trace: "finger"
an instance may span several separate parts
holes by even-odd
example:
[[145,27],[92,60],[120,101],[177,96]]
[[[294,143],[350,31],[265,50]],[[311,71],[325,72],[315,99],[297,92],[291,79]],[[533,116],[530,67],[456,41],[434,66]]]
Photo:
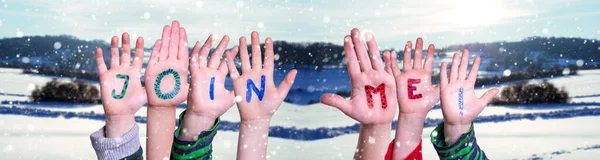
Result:
[[458,69],[459,61],[460,61],[457,53],[456,52],[453,56],[453,58],[450,71],[450,75],[449,82],[453,82],[453,81],[457,80],[458,76]]
[[196,70],[200,68],[200,64],[198,59],[200,55],[200,42],[197,41],[194,46],[192,50],[190,61],[191,61],[190,65],[190,69],[192,72],[192,73],[196,71]]
[[345,56],[347,63],[347,68],[350,75],[352,75],[360,73],[360,68],[354,49],[353,45],[354,45],[350,36],[348,35],[346,35],[344,39],[344,48]]
[[267,70],[272,71],[274,70],[274,56],[273,43],[271,38],[269,37],[268,36],[264,43],[265,47],[264,65],[264,67],[263,68]]
[[181,27],[180,26],[179,33],[180,31],[179,48],[177,54],[177,60],[180,60],[186,62],[186,63],[189,62],[189,54],[188,39],[187,34],[185,28]]
[[200,52],[198,59],[200,68],[204,67],[208,67],[207,62],[208,55],[212,46],[213,42],[213,35],[210,35],[202,46],[199,52]]
[[411,70],[412,70],[411,57],[412,42],[410,41],[409,40],[405,46],[404,50],[403,67],[404,72]]
[[180,42],[180,33],[179,28],[180,30],[179,22],[177,21],[173,21],[172,23],[170,39],[169,50],[168,54],[167,59],[176,60],[177,58],[178,53],[179,49],[179,44],[183,42]]
[[122,49],[120,65],[122,66],[126,66],[126,67],[130,66],[131,49],[130,42],[130,36],[126,32],[122,34]]
[[218,67],[218,70],[223,73],[225,74],[229,73],[228,72],[227,68],[228,70],[227,64],[225,60],[221,60],[223,61],[220,61],[220,63]]
[[495,96],[499,93],[499,90],[496,88],[492,88],[494,89],[491,89],[487,91],[479,98],[481,106],[486,106],[494,97]]
[[358,58],[359,64],[361,68],[361,71],[365,71],[373,69],[372,68],[369,56],[366,50],[364,43],[361,41],[360,36],[360,32],[358,29],[354,28],[353,30],[352,28],[351,35],[352,41],[354,45],[354,49],[355,53]]
[[239,40],[240,50],[240,59],[242,67],[242,73],[246,73],[250,72],[251,68],[248,52],[246,39],[243,35]]
[[432,72],[432,68],[434,59],[435,47],[433,44],[431,44],[428,46],[426,58],[424,64],[424,70],[430,73]]
[[132,67],[138,68],[140,70],[142,69],[144,57],[144,41],[142,37],[138,37],[138,38],[136,41],[136,46],[134,55],[134,59],[132,63]]
[[442,62],[440,69],[440,84],[443,89],[448,83],[447,68],[447,64],[446,62]]
[[158,54],[158,57],[157,62],[159,61],[166,60],[168,56],[170,40],[171,31],[171,27],[169,25],[165,25],[163,29],[162,38],[163,41],[165,41],[160,43],[162,44]]
[[392,65],[391,58],[391,53],[388,51],[384,51],[383,55],[384,57],[385,67],[384,65],[385,69],[385,70],[388,74],[393,75],[393,72],[391,66]]
[[415,54],[414,56],[413,65],[413,69],[422,69],[422,56],[423,42],[422,38],[419,37],[416,42]]
[[212,54],[209,61],[208,66],[210,68],[212,68],[217,69],[221,60],[222,56],[223,58],[223,53],[224,53],[229,42],[229,38],[226,34],[221,40],[217,47]]
[[468,76],[467,81],[473,84],[475,84],[477,78],[479,66],[480,66],[480,58],[481,57],[477,56],[474,61]]
[[391,64],[392,72],[395,77],[399,76],[401,74],[400,70],[398,66],[397,53],[394,51],[393,50],[390,57],[391,61],[390,59]]
[[155,64],[158,62],[160,52],[161,52],[162,43],[162,39],[158,39],[155,43],[152,50],[151,56],[149,60],[148,65]]
[[110,52],[111,50],[110,59],[110,69],[117,68],[119,67],[119,57],[118,42],[118,38],[117,36],[113,36],[111,42],[111,47]]
[[351,113],[350,112],[352,107],[349,101],[344,98],[343,97],[336,94],[325,94],[320,97],[321,104],[322,103],[326,105],[334,107],[338,109],[344,113],[347,114]]
[[258,32],[254,31],[251,34],[251,42],[252,50],[251,48],[252,56],[252,65],[251,63],[252,69],[258,70],[262,69],[261,51],[260,46],[260,41]]
[[278,94],[282,97],[286,97],[290,89],[294,83],[295,78],[297,74],[297,70],[293,69],[286,75],[284,79],[279,85],[277,88],[278,92],[281,94]]
[[98,71],[99,75],[100,74],[104,73],[107,69],[106,65],[103,58],[103,53],[101,48],[97,47],[96,50],[96,60]]
[[366,33],[365,38],[368,47],[371,65],[374,70],[380,70],[384,69],[384,66],[382,62],[379,49],[374,37],[372,34],[373,33]]
[[236,66],[235,65],[234,60],[238,52],[238,47],[236,46],[231,50],[226,52],[226,58],[225,60],[227,64],[229,72],[231,78],[234,79],[238,77],[239,77],[239,73]]
[[458,79],[461,80],[465,80],[467,72],[467,68],[469,63],[469,54],[468,50],[465,49],[462,53],[462,55],[461,60],[458,72]]

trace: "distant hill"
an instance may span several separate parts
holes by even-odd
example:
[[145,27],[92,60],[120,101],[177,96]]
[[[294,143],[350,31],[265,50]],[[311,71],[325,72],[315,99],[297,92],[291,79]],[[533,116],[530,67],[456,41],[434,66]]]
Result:
[[[456,52],[463,49],[469,49],[469,51],[477,51],[483,53],[482,57],[494,59],[494,61],[504,68],[511,68],[509,66],[516,64],[526,67],[533,65],[542,65],[547,62],[555,63],[555,59],[564,59],[567,61],[567,65],[575,65],[576,61],[580,60],[584,62],[582,66],[577,67],[588,67],[592,68],[597,67],[600,56],[600,41],[592,39],[557,37],[529,37],[520,41],[514,42],[505,42],[477,43],[470,43],[466,44],[449,46],[442,49],[442,52]],[[541,53],[546,60],[542,61],[537,61],[531,58],[536,56]],[[569,64],[568,60],[573,60]]]
[[[58,36],[32,36],[17,38],[8,38],[0,39],[0,67],[27,68],[40,68],[51,69],[58,68],[64,70],[96,72],[94,53],[96,46],[105,49],[105,56],[109,55],[109,44],[100,40],[86,41],[67,35]],[[550,59],[564,58],[585,60],[586,63],[600,60],[600,42],[594,39],[542,37],[529,37],[517,42],[470,43],[466,44],[449,46],[435,52],[437,56],[442,56],[448,52],[454,52],[463,49],[467,49],[471,51],[482,52],[482,57],[491,59],[502,68],[510,68],[509,66],[517,63],[526,67],[533,65],[528,58],[533,53],[540,53]],[[282,41],[275,41],[274,44],[276,64],[284,68],[315,68],[324,69],[320,66],[345,67],[343,51],[343,46],[324,42],[310,42],[302,43]],[[261,44],[262,49],[265,44]],[[251,50],[250,45],[247,50]],[[109,58],[104,58],[108,62]]]

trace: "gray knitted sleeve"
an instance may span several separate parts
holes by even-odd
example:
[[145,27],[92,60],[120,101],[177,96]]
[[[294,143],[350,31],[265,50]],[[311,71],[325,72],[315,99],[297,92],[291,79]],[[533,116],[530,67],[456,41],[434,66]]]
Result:
[[136,123],[133,128],[128,132],[124,135],[120,137],[108,138],[105,137],[105,126],[90,135],[91,142],[94,149],[96,153],[98,159],[103,160],[113,160],[122,159],[135,153],[139,150],[141,146],[139,138],[139,127]]

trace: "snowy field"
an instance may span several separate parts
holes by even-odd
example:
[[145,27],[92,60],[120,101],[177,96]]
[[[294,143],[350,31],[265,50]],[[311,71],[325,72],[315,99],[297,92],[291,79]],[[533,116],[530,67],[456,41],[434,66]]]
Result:
[[[600,128],[595,126],[600,123],[600,116],[545,120],[539,119],[534,121],[524,120],[495,123],[484,123],[475,125],[478,142],[487,155],[493,159],[532,159],[534,154],[545,159],[597,159],[600,155],[600,149],[577,149],[600,145]],[[83,119],[45,118],[15,115],[0,115],[0,159],[95,159],[95,155],[89,140],[89,135],[105,124],[101,121]],[[310,141],[305,141],[276,138],[269,138],[268,159],[351,159],[356,145],[358,134],[348,134],[332,138]],[[336,109],[320,104],[315,104],[306,106],[284,103],[273,118],[271,125],[276,126],[303,128],[338,127],[353,125],[357,122],[352,120]],[[600,102],[600,86],[598,82],[600,78],[600,70],[579,71],[580,75],[548,79],[552,83],[560,87],[565,87],[572,98],[572,102]],[[22,74],[17,69],[0,69],[0,100],[12,100],[26,101],[31,90],[37,85],[43,85],[53,77]],[[215,159],[234,159],[236,154],[230,154],[236,150],[238,132],[220,131],[213,142]],[[494,106],[488,106],[481,115],[503,115],[507,113],[538,113],[586,107],[586,106],[574,106],[555,107],[540,109],[521,109],[512,107]],[[85,112],[93,111],[97,113],[103,113],[102,105],[84,105],[72,104],[67,107],[31,104],[23,104],[16,107],[39,108],[58,111]],[[429,139],[429,134],[433,128],[425,128],[423,135],[423,154],[425,159],[438,159]],[[235,105],[221,119],[232,122],[239,122],[239,115]],[[441,110],[435,109],[429,113],[428,118],[442,118]],[[140,137],[144,137],[146,124],[139,124],[141,128]],[[136,114],[140,116],[146,116],[145,106]],[[479,95],[485,92],[485,88],[476,91]],[[560,151],[569,152],[564,154],[552,154]],[[145,147],[145,140],[142,138],[142,147]],[[12,105],[0,105],[0,107],[9,107]],[[485,86],[489,87],[504,87],[502,86]],[[599,107],[591,105],[587,108]],[[178,113],[184,110],[178,108]]]

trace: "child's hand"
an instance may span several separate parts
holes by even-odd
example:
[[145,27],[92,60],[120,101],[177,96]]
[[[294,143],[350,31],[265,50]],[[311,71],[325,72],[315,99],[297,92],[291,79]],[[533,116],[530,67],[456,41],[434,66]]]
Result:
[[[412,42],[407,42],[404,51],[404,58],[403,63],[404,73],[401,73],[396,63],[386,63],[386,69],[391,68],[394,74],[397,86],[398,98],[400,105],[400,112],[398,117],[397,130],[395,137],[394,157],[406,158],[420,144],[424,122],[428,113],[439,100],[439,87],[434,87],[431,82],[431,77],[434,52],[435,50],[433,44],[429,45],[423,67],[422,62],[422,56],[423,40],[419,37],[416,42],[416,47],[414,60],[411,64],[411,56]],[[386,62],[394,62],[396,57],[396,53],[392,52],[391,57],[387,57],[388,53],[385,53]]]
[[[364,125],[391,123],[394,118],[397,106],[396,87],[393,74],[391,70],[385,68],[381,60],[379,50],[372,33],[367,33],[365,37],[368,48],[368,52],[360,38],[360,31],[357,29],[352,29],[351,35],[347,35],[344,39],[344,49],[347,62],[347,67],[351,82],[352,88],[351,95],[351,99],[347,100],[340,96],[335,94],[326,94],[321,97],[321,102],[330,106],[336,107],[350,117],[358,121]],[[388,58],[385,63],[390,63]]]
[[188,52],[187,36],[184,28],[180,26],[177,21],[173,21],[172,26],[166,25],[163,30],[162,39],[157,40],[152,50],[152,53],[145,72],[146,91],[148,95],[149,107],[173,107],[185,101],[188,95]]
[[142,68],[144,43],[141,37],[137,39],[133,63],[130,62],[131,53],[130,40],[128,33],[123,33],[122,38],[122,53],[119,61],[118,37],[112,37],[111,43],[110,70],[107,70],[103,57],[103,53],[101,48],[96,48],[96,59],[100,81],[101,95],[105,114],[107,119],[106,132],[106,137],[117,137],[122,135],[129,131],[135,123],[134,118],[135,113],[147,102],[146,93],[140,82],[140,73]]
[[258,32],[252,32],[251,36],[252,52],[252,67],[251,67],[246,44],[246,37],[241,37],[239,41],[240,45],[240,57],[242,65],[242,74],[241,77],[233,61],[237,53],[237,47],[227,54],[227,63],[231,79],[232,79],[237,103],[240,113],[241,121],[251,121],[255,120],[268,121],[280,106],[287,94],[293,84],[297,71],[292,69],[278,87],[273,83],[274,59],[273,43],[270,37],[265,40],[265,47],[264,68],[261,58],[261,50]]
[[462,60],[459,60],[459,57],[457,53],[454,54],[449,77],[447,75],[446,63],[442,62],[440,77],[442,111],[444,116],[444,127],[445,133],[450,144],[454,143],[457,138],[463,133],[467,132],[470,127],[472,122],[481,112],[487,104],[499,91],[499,90],[495,88],[487,91],[481,98],[477,98],[474,92],[474,88],[480,63],[480,59],[477,55],[467,78],[467,68],[469,61],[469,55],[468,50],[464,50],[462,54]]
[[186,132],[180,135],[181,140],[188,140],[192,141],[194,137],[200,133],[213,127],[215,120],[233,106],[235,97],[233,91],[228,91],[224,85],[226,76],[228,72],[226,62],[220,60],[226,48],[229,41],[229,36],[224,36],[212,54],[210,59],[207,63],[207,58],[213,42],[213,35],[209,36],[204,45],[200,48],[200,43],[197,41],[192,51],[190,67],[191,79],[191,92],[188,98],[188,104],[183,126]]
[[[396,63],[387,64],[387,62],[395,62],[396,52],[392,51],[390,61],[386,55],[386,66],[391,68],[396,79],[398,99],[400,106],[400,114],[407,114],[420,115],[424,118],[427,114],[439,100],[439,87],[434,87],[432,84],[431,79],[434,51],[434,45],[430,44],[427,50],[427,53],[423,67],[422,63],[422,56],[423,40],[419,37],[416,42],[416,46],[414,60],[411,66],[411,56],[412,42],[407,42],[404,51],[404,56],[403,65],[404,71],[402,74]],[[385,53],[383,54],[387,55],[389,54]]]

